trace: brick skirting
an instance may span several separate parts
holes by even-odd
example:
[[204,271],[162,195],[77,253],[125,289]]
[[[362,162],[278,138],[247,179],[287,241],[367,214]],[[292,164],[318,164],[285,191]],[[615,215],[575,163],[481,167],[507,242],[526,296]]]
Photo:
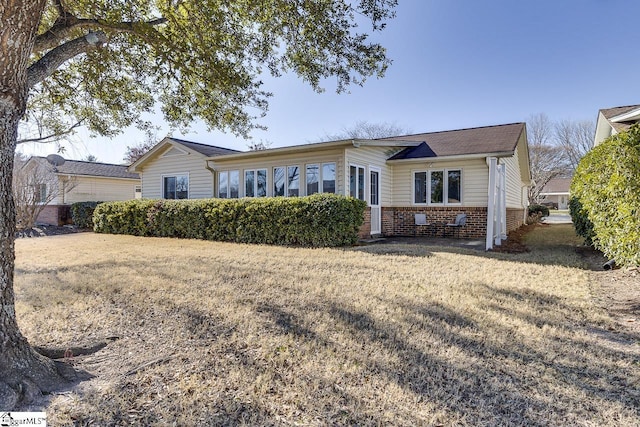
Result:
[[53,225],[59,226],[72,223],[72,218],[70,209],[70,205],[48,205],[43,208],[36,221],[38,223]]
[[[467,217],[466,225],[460,229],[459,238],[477,239],[486,237],[487,217],[487,208],[483,207],[382,207],[382,236],[425,236],[434,233],[441,236],[445,228],[444,224],[453,222],[459,213],[465,213]],[[507,232],[517,229],[524,224],[524,209],[507,209]],[[362,238],[369,237],[371,228],[370,223],[370,207],[365,210],[365,220],[358,235]],[[417,213],[426,214],[427,222],[436,225],[428,226],[415,226],[415,217]]]

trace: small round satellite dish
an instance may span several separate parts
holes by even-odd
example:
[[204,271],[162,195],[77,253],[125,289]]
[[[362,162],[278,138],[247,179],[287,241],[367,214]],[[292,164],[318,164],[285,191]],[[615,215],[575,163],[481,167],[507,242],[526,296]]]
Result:
[[65,163],[65,159],[61,156],[56,154],[51,154],[46,157],[48,162],[54,166],[60,166],[64,164]]

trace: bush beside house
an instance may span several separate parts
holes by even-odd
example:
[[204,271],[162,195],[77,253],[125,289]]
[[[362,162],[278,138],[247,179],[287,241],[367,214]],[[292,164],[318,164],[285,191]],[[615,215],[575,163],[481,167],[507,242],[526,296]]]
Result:
[[331,247],[352,245],[357,242],[359,229],[363,222],[366,202],[352,198],[330,194],[318,194],[306,197],[290,198],[203,199],[199,200],[137,200],[103,203],[96,207],[93,218],[95,232],[144,236],[189,238],[247,243]]
[[91,201],[89,202],[76,202],[71,205],[71,213],[73,224],[80,228],[91,229],[93,228],[93,214],[96,207],[100,202]]
[[592,149],[581,161],[574,176],[571,186],[571,193],[582,206],[581,210],[593,225],[593,242],[594,246],[619,265],[640,265],[640,125],[634,125],[627,131],[614,135]]

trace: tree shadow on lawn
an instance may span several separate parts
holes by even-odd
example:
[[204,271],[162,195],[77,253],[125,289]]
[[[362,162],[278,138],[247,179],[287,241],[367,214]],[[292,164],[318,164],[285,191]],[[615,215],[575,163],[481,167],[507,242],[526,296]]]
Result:
[[[554,337],[539,336],[529,341],[503,323],[491,322],[480,325],[450,308],[437,304],[418,304],[408,301],[388,301],[389,305],[399,305],[405,312],[404,324],[415,325],[432,337],[431,342],[413,343],[411,332],[374,319],[367,313],[335,305],[331,311],[337,322],[364,341],[362,346],[378,342],[398,359],[398,364],[390,365],[374,361],[369,367],[372,374],[379,374],[429,401],[435,402],[470,424],[515,425],[545,425],[561,423],[572,424],[592,420],[596,424],[611,422],[602,411],[622,409],[627,420],[640,421],[640,396],[632,391],[640,379],[637,363],[638,352],[614,350],[582,338],[571,321],[556,323],[556,328],[571,331]],[[507,316],[527,322],[543,322],[544,313],[536,320],[512,310]],[[496,293],[488,286],[482,300],[493,301]],[[515,292],[508,299],[506,306],[519,299]],[[447,358],[447,353],[458,353],[460,357]],[[577,349],[570,355],[562,355],[570,348]]]

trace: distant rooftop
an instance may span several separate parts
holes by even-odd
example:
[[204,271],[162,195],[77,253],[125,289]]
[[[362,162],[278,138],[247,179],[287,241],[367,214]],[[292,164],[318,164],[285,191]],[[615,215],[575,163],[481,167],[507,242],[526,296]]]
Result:
[[[53,165],[55,173],[74,175],[93,176],[119,178],[135,179],[139,179],[139,174],[129,172],[126,165],[120,165],[96,162],[72,160],[64,159],[64,163],[57,165]],[[40,159],[47,162],[47,157],[36,157]]]

